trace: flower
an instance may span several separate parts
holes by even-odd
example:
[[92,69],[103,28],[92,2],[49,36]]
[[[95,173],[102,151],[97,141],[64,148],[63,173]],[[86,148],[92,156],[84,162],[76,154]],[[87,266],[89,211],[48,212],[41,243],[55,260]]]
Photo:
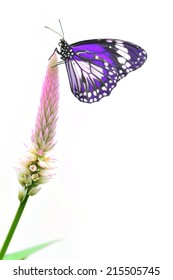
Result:
[[18,198],[21,202],[25,198],[26,194],[33,195],[37,193],[40,189],[39,185],[47,182],[55,175],[52,171],[54,168],[54,163],[55,161],[50,155],[51,150],[53,149],[56,143],[54,137],[56,132],[56,128],[59,98],[58,75],[58,67],[53,67],[57,65],[57,58],[55,53],[49,61],[45,79],[43,84],[39,107],[38,110],[35,127],[32,132],[31,141],[31,145],[27,149],[27,153],[25,157],[20,160],[20,166],[16,169],[19,183],[21,184],[22,188],[19,192]]

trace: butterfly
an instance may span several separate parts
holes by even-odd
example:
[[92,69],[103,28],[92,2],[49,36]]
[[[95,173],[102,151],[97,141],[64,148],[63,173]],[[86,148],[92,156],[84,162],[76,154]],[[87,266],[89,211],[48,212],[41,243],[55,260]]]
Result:
[[[129,73],[137,69],[143,65],[147,58],[147,54],[145,50],[139,46],[123,40],[115,39],[96,39],[80,41],[70,45],[65,41],[64,36],[58,33],[62,38],[58,44],[61,49],[55,48],[54,53],[58,53],[63,61],[57,64],[65,63],[71,90],[74,95],[80,102],[91,103],[100,101],[104,97],[109,96],[112,91],[116,86],[119,81]],[[48,27],[48,28],[57,33],[57,32]],[[63,31],[61,25],[61,30]]]

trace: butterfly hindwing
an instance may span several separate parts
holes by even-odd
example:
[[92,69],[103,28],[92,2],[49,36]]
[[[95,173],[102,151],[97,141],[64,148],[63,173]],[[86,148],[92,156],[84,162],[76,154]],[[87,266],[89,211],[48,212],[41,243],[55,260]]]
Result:
[[146,52],[140,47],[131,43],[122,40],[104,39],[96,39],[94,40],[89,40],[78,42],[69,46],[71,49],[73,55],[69,58],[65,60],[65,62],[69,79],[71,90],[78,99],[83,102],[90,103],[98,101],[105,96],[108,96],[116,85],[119,80],[125,76],[130,72],[135,70],[143,65],[147,57]]
[[115,87],[118,79],[117,70],[114,64],[104,59],[102,52],[98,53],[91,51],[82,45],[83,51],[77,51],[73,49],[74,54],[72,59],[66,60],[66,66],[72,92],[79,100],[85,102],[90,103],[101,100],[99,99],[110,94],[112,89]]

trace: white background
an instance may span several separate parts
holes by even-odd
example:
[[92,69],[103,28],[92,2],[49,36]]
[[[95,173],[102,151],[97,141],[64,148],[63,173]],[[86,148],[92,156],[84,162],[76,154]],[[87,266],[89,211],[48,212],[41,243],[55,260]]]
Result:
[[8,253],[51,240],[62,239],[57,243],[29,258],[35,260],[109,260],[117,265],[124,265],[142,266],[146,265],[159,266],[167,270],[173,247],[172,238],[173,234],[172,221],[173,206],[172,202],[173,172],[173,127],[172,52],[172,22],[171,1],[108,1],[70,1],[4,1],[0,8],[0,69],[1,73],[0,92],[1,101],[0,120],[0,159],[0,244],[4,240],[18,205],[17,195],[19,186],[14,167],[23,150],[23,143],[29,143],[31,130],[34,126],[43,81],[47,65],[47,60],[61,38],[43,27],[47,25],[61,33],[58,19],[61,19],[66,39],[69,44],[82,40],[96,38],[118,38],[133,42],[143,47],[148,52],[148,60],[142,68],[130,74],[120,82],[109,97],[91,105],[80,103],[71,93],[64,64],[59,67],[60,85],[60,101],[57,134],[58,143],[55,154],[58,160],[57,177],[50,183],[43,186],[39,194],[30,198],[19,225],[9,248]]

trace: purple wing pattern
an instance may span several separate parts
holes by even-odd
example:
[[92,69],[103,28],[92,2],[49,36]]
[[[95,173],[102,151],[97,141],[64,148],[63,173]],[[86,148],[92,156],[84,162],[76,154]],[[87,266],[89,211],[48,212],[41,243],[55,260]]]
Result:
[[80,42],[70,45],[73,53],[73,56],[65,61],[67,71],[69,79],[71,90],[75,96],[82,102],[91,103],[98,101],[102,98],[109,95],[120,79],[126,76],[129,72],[133,71],[142,66],[146,59],[147,55],[145,51],[140,47],[131,43],[122,40],[104,39],[97,39],[93,40],[89,40]]

